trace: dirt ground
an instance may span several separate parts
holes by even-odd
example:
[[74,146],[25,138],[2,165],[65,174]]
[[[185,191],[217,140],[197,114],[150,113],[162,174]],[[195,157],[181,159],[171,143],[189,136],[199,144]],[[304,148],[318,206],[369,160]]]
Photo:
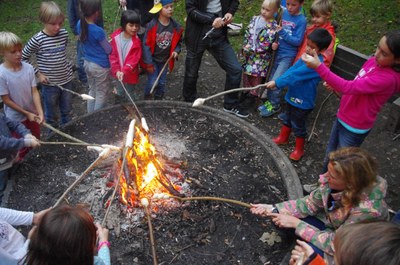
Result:
[[[386,104],[380,114],[374,128],[362,146],[376,157],[380,165],[379,174],[388,181],[387,203],[391,209],[396,210],[400,209],[400,188],[398,174],[400,170],[399,158],[400,152],[399,138],[392,140],[400,132],[393,132],[387,129],[388,120],[391,109],[390,104]],[[339,101],[336,97],[332,96],[323,107],[315,127],[315,135],[306,145],[306,155],[298,162],[294,162],[293,166],[303,184],[316,182],[320,173],[326,145]],[[223,90],[225,75],[210,54],[204,53],[203,62],[199,73],[198,92],[198,97],[206,97]],[[183,80],[185,51],[183,51],[175,65],[174,71],[168,75],[167,92],[164,100],[182,101],[181,92]],[[280,123],[276,116],[269,118],[261,118],[255,110],[245,121],[258,128],[271,138],[277,135],[280,129]],[[319,108],[329,92],[320,87],[315,109],[309,117],[308,130],[310,132]],[[86,106],[84,102],[74,96],[74,117],[76,118],[86,114]],[[220,109],[222,108],[222,98],[207,101],[206,105]],[[288,156],[294,147],[294,136],[288,145],[282,147],[282,151]],[[142,75],[137,90],[141,97],[146,80],[146,76]],[[145,253],[132,264],[150,264],[139,262],[143,259],[149,261],[149,253]],[[29,198],[24,198],[16,207],[21,209],[29,202]],[[82,93],[86,93],[78,81],[74,81],[76,90]],[[216,260],[214,264],[238,264],[237,262]],[[258,264],[280,264],[276,262],[269,263],[266,259],[253,262]],[[64,186],[58,187],[49,192],[56,196]],[[264,194],[257,194],[252,199],[260,198],[260,200],[270,198]],[[224,212],[229,214],[229,208],[217,209],[219,213]],[[143,241],[138,249],[144,248],[149,252],[148,241],[143,248]],[[210,224],[206,223],[202,229],[209,229]],[[133,241],[128,240],[125,244],[135,245]],[[223,259],[225,255],[221,254],[217,259]],[[245,148],[252,144],[243,143]],[[190,230],[190,223],[185,228],[181,228]],[[69,54],[74,60],[74,52]],[[35,184],[36,189],[40,189],[40,185]],[[15,202],[18,194],[13,194]],[[144,231],[131,231],[139,234]],[[273,204],[276,201],[264,201]],[[208,215],[215,215],[215,210]],[[198,238],[199,241],[208,239],[204,238]],[[132,253],[121,253],[126,256]],[[26,165],[28,169],[34,165]],[[246,218],[241,221],[250,222]],[[30,185],[29,182],[20,185]],[[45,176],[38,176],[39,180]],[[188,219],[198,217],[189,216]],[[188,257],[187,262],[192,261]],[[164,248],[165,252],[170,251]],[[169,223],[173,226],[174,222]],[[165,236],[168,241],[168,235]],[[160,231],[161,235],[165,234]]]

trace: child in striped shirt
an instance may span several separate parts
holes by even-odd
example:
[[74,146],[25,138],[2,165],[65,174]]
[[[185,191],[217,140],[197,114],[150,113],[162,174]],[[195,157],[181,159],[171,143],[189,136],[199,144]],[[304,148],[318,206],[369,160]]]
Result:
[[36,55],[36,67],[34,64],[35,73],[41,85],[45,114],[45,121],[54,127],[58,127],[58,111],[60,112],[61,120],[61,124],[65,124],[71,120],[72,108],[72,97],[71,93],[64,90],[59,87],[60,86],[67,89],[71,89],[72,73],[72,65],[67,61],[66,54],[66,49],[68,41],[68,32],[62,27],[65,17],[57,4],[52,1],[41,3],[39,17],[40,21],[44,24],[43,30],[34,35],[28,42],[24,48],[22,54],[22,59],[28,63],[32,55]]

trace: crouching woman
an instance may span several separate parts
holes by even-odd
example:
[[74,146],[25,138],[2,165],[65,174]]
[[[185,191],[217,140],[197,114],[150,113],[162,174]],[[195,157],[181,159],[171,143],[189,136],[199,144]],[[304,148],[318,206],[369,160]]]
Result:
[[387,185],[386,181],[377,175],[377,164],[374,158],[361,148],[354,147],[340,149],[329,154],[328,172],[320,176],[319,187],[304,198],[282,202],[274,205],[268,204],[252,204],[251,212],[258,215],[269,217],[278,227],[295,229],[295,233],[298,237],[307,242],[313,247],[314,251],[329,260],[333,258],[333,240],[337,229],[346,225],[365,220],[388,219],[388,211],[385,200]]

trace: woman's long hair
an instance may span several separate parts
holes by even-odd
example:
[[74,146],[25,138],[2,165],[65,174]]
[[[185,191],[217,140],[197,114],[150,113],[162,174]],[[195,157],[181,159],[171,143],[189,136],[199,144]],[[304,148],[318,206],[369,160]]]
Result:
[[88,29],[88,24],[85,18],[87,18],[91,16],[97,12],[99,12],[99,16],[102,13],[101,0],[81,0],[80,3],[80,9],[81,13],[80,18],[81,26],[80,41],[85,42],[88,38],[89,34]]
[[346,147],[330,153],[329,158],[329,162],[337,172],[343,179],[346,184],[346,188],[343,192],[342,203],[346,208],[358,204],[360,200],[360,196],[364,189],[372,186],[376,182],[377,174],[377,162],[369,153],[362,149],[357,147]]
[[93,217],[83,209],[64,205],[55,208],[46,213],[43,217],[37,228],[33,233],[29,246],[26,261],[26,265],[93,265],[94,259],[94,253],[96,241],[96,228],[93,222]]

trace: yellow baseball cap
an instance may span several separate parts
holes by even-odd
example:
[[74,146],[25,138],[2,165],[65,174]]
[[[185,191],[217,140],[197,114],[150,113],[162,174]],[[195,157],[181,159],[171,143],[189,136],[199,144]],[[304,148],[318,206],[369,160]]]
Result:
[[164,6],[168,4],[170,4],[174,1],[172,0],[155,0],[154,2],[154,6],[149,11],[149,13],[155,14],[159,12],[162,8]]

